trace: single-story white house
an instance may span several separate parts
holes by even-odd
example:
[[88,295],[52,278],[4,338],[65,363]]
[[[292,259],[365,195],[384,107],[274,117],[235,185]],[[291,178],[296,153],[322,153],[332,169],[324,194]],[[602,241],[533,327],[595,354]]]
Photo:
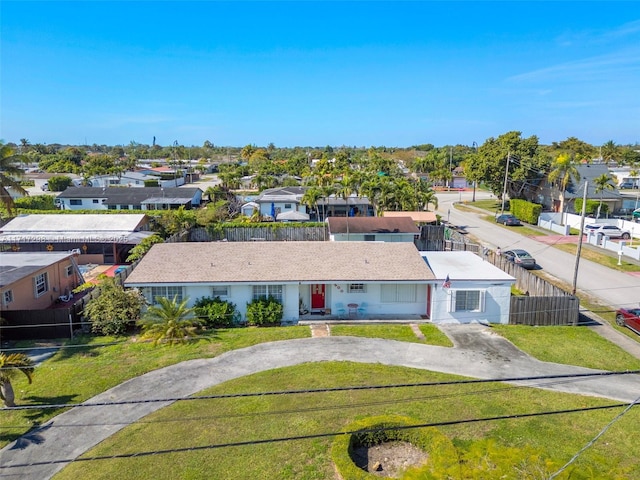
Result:
[[438,252],[430,251],[420,253],[433,272],[437,282],[432,290],[430,315],[435,323],[509,323],[511,288],[516,279],[470,251]]
[[[233,302],[244,319],[248,302],[260,297],[272,296],[281,301],[284,307],[283,322],[294,323],[302,319],[313,319],[314,314],[326,315],[327,319],[396,319],[429,320],[433,322],[477,322],[507,323],[509,315],[509,289],[513,278],[469,252],[419,252],[411,242],[214,242],[155,244],[125,281],[127,288],[139,288],[151,303],[158,297],[189,299],[190,307],[200,297],[216,297]],[[451,259],[450,273],[454,286],[447,291],[442,288],[443,278],[437,277],[447,264],[446,255]]]

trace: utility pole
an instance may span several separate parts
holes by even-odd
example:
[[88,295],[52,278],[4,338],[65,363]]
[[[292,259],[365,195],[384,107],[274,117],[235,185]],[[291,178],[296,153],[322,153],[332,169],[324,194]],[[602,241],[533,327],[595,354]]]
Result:
[[448,190],[451,190],[452,174],[452,147],[450,147],[450,153],[449,166],[449,170],[450,176],[448,180]]
[[582,209],[581,213],[581,217],[579,239],[576,255],[574,274],[572,291],[572,295],[576,294],[577,279],[579,263],[583,240],[584,232],[583,234],[586,211],[587,191],[588,186],[588,182],[585,178],[585,180]]
[[509,168],[510,160],[510,152],[508,152],[506,167],[505,172],[504,184],[502,197],[501,214],[504,214],[505,205],[505,201],[507,188],[507,184]]
[[[475,202],[476,200],[476,185],[477,181],[475,179],[473,182],[473,191],[472,202]],[[475,149],[475,153],[477,154],[478,146],[476,142],[475,141],[472,143],[472,147]]]

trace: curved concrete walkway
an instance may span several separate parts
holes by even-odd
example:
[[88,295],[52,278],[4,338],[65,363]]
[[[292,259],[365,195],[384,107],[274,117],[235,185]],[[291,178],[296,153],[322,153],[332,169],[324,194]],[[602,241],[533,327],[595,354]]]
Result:
[[[479,378],[502,378],[595,372],[589,369],[537,361],[518,350],[510,343],[484,327],[476,326],[441,326],[452,338],[456,347],[450,348],[387,340],[349,337],[332,337],[301,339],[267,343],[228,352],[215,358],[192,360],[150,372],[125,382],[90,399],[86,403],[110,402],[156,398],[186,397],[218,384],[247,375],[276,368],[292,366],[307,362],[330,361],[345,361],[402,366]],[[124,405],[111,405],[91,407],[76,407],[54,418],[38,430],[32,431],[0,451],[0,478],[23,479],[48,479],[70,462],[122,428],[167,405],[172,402],[159,402]],[[640,396],[640,379],[638,374],[553,381],[521,381],[516,384],[571,393],[604,397],[629,403]]]

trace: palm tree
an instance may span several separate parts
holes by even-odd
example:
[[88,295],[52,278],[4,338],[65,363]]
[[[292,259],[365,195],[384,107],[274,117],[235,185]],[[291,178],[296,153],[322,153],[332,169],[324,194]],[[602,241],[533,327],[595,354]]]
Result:
[[29,383],[32,383],[32,376],[34,369],[33,361],[25,354],[21,353],[16,353],[7,355],[4,353],[0,353],[0,398],[8,408],[15,406],[15,396],[11,381],[19,371],[27,376]]
[[603,194],[605,190],[611,190],[615,189],[612,177],[608,174],[604,173],[594,179],[595,189],[596,194],[600,193],[600,200],[597,213],[596,218],[599,218],[602,205],[603,201]]
[[576,181],[580,180],[580,175],[575,165],[567,154],[562,154],[557,157],[552,166],[552,170],[548,176],[548,181],[553,184],[556,184],[560,192],[560,213],[564,212],[565,192],[572,179]]
[[143,338],[148,338],[153,339],[153,344],[156,345],[161,342],[166,342],[171,345],[178,343],[184,343],[190,338],[194,337],[200,324],[195,315],[194,308],[187,308],[188,298],[178,302],[177,295],[171,300],[165,297],[157,297],[158,305],[150,306],[143,317],[138,323],[142,327],[143,333]]
[[15,191],[23,195],[28,195],[28,193],[20,184],[18,179],[24,175],[24,171],[15,165],[19,162],[25,162],[25,158],[23,155],[15,154],[11,147],[0,142],[0,200],[10,215],[15,209],[15,203],[7,188],[10,187]]

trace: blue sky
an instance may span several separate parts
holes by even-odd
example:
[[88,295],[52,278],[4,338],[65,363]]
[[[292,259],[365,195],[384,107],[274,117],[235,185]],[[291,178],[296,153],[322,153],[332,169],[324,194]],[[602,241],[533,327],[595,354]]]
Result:
[[158,144],[202,145],[205,139],[222,146],[266,145],[287,146],[407,146],[429,142],[437,146],[479,143],[512,130],[539,137],[544,145],[573,136],[598,146],[611,139],[618,144],[640,143],[640,2],[614,2],[471,2],[319,2],[97,1],[1,1],[0,140],[16,142],[25,137],[32,143],[105,144],[152,143],[154,135]]

